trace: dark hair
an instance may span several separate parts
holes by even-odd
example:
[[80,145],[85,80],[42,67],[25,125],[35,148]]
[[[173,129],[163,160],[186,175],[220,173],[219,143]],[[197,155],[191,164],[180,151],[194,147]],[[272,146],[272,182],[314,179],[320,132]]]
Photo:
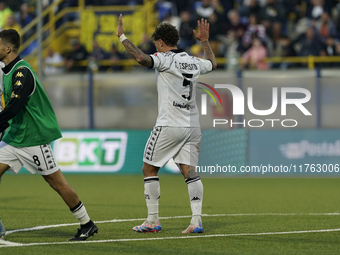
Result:
[[12,29],[7,29],[9,30],[2,30],[0,33],[0,38],[1,38],[3,42],[11,44],[13,48],[12,49],[14,53],[17,53],[20,46],[20,36],[16,30]]
[[172,47],[176,46],[179,40],[179,35],[178,31],[175,26],[174,26],[169,23],[160,23],[155,29],[155,30],[151,36],[152,41],[156,41],[160,39],[162,39],[166,45]]

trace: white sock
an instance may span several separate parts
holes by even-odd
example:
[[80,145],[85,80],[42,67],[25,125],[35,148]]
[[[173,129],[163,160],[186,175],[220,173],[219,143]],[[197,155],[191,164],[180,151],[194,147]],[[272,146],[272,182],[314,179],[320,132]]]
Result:
[[144,192],[147,206],[148,210],[148,215],[147,222],[153,224],[157,224],[159,220],[158,217],[158,213],[159,213],[158,209],[159,205],[158,203],[160,196],[160,192],[159,177],[157,176],[151,176],[153,177],[148,177],[144,178],[144,186],[145,190]]
[[75,218],[79,220],[80,224],[83,225],[89,222],[90,221],[90,217],[89,217],[85,207],[81,201],[80,201],[76,207],[70,209]]
[[191,207],[192,213],[192,218],[190,224],[193,225],[197,225],[200,221],[201,223],[202,206],[203,196],[203,185],[199,176],[194,178],[190,178],[185,180],[187,184]]

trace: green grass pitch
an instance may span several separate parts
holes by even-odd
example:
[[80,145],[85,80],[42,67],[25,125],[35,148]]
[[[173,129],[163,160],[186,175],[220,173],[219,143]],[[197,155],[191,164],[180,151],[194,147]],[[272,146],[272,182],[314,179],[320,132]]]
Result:
[[[0,254],[35,254],[73,254],[216,254],[340,254],[340,231],[320,232],[312,232],[312,230],[340,229],[340,178],[319,178],[202,178],[204,187],[203,213],[209,215],[203,217],[204,234],[192,234],[190,239],[178,239],[184,235],[180,233],[188,226],[190,218],[172,218],[160,220],[163,228],[160,233],[133,233],[132,227],[142,223],[142,220],[100,223],[105,220],[146,218],[147,212],[143,191],[143,176],[101,175],[66,175],[66,179],[77,191],[92,219],[98,222],[99,233],[88,241],[101,240],[134,239],[125,241],[63,244],[66,240],[75,234],[78,225],[62,226],[40,230],[13,233],[5,236],[4,241],[20,243],[48,243],[50,244],[19,247],[8,247],[0,242]],[[6,174],[2,179],[0,187],[0,216],[8,231],[38,226],[77,223],[59,196],[37,175],[17,175]],[[190,206],[186,184],[181,176],[169,175],[160,175],[161,191],[160,216],[165,217],[190,215]],[[159,238],[152,240],[134,240],[139,239]],[[295,231],[308,231],[300,233],[291,233]],[[229,233],[229,236],[217,236]],[[246,233],[250,235],[233,235]]]

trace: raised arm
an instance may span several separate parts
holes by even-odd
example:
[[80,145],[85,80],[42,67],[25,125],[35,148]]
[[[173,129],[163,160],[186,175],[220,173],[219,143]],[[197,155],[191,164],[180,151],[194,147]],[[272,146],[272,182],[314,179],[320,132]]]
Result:
[[217,65],[216,59],[214,54],[211,48],[208,40],[209,38],[209,24],[206,19],[205,21],[202,17],[201,21],[198,20],[198,26],[199,30],[198,35],[196,31],[197,30],[193,30],[196,39],[200,41],[202,45],[205,56],[205,58],[211,61],[212,63],[212,68],[213,70],[216,69]]
[[129,40],[128,40],[124,34],[123,29],[123,17],[121,13],[119,17],[118,30],[117,35],[119,39],[125,47],[126,49],[137,62],[142,65],[149,68],[152,68],[153,62],[150,56],[146,54],[137,47]]

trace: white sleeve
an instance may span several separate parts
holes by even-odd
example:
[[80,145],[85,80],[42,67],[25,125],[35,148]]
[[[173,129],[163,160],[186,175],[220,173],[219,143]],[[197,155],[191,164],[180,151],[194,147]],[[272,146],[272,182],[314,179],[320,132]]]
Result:
[[197,62],[197,63],[200,67],[200,74],[204,74],[208,73],[212,71],[212,62],[209,60],[198,58],[196,58]]
[[152,69],[153,69],[157,70],[161,72],[166,70],[169,69],[173,61],[173,57],[172,56],[168,54],[162,53],[157,52],[157,53],[152,54],[150,55],[153,61],[153,65]]

